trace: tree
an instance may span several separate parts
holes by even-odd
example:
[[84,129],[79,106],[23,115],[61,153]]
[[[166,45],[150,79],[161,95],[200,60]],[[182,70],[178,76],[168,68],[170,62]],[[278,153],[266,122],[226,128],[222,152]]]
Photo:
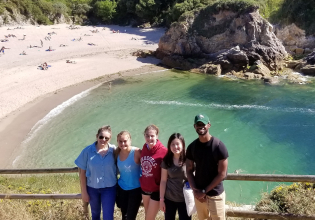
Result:
[[101,18],[104,22],[109,22],[113,17],[116,12],[117,3],[114,1],[106,0],[104,1],[100,1],[96,2],[94,7],[95,11],[97,17]]

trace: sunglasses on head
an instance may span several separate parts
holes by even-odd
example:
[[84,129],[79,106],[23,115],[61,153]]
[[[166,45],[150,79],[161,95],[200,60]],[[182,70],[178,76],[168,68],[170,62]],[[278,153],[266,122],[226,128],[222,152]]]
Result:
[[100,136],[97,138],[100,139],[104,140],[104,137],[107,142],[110,138],[108,137]]

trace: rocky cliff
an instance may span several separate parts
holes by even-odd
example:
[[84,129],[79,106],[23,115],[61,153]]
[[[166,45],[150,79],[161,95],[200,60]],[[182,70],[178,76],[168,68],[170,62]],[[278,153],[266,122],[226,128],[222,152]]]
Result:
[[[199,68],[206,63],[217,65],[217,68],[225,72],[246,70],[250,66],[256,66],[267,67],[268,73],[271,70],[277,70],[283,67],[283,61],[287,56],[287,52],[279,39],[275,35],[271,24],[260,16],[258,9],[252,8],[243,11],[231,10],[215,10],[216,5],[213,5],[196,12],[192,15],[182,18],[180,22],[174,23],[166,33],[160,40],[157,51],[157,56],[162,59],[164,64],[174,67],[179,67],[184,69]],[[197,62],[191,62],[187,65],[187,57],[194,58],[202,58]],[[266,77],[263,75],[257,78]]]

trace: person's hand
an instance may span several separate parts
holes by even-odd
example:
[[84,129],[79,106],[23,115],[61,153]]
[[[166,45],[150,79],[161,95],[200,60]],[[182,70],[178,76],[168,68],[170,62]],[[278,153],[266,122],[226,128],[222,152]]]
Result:
[[165,204],[164,200],[160,200],[160,210],[163,212],[165,212]]
[[202,203],[206,202],[206,197],[204,197],[200,199],[197,199],[198,201]]
[[84,192],[82,192],[81,195],[82,197],[82,201],[85,202],[89,202],[90,198],[87,192],[82,193]]
[[194,192],[194,194],[195,198],[199,200],[200,201],[204,200],[206,196],[206,194],[204,193],[202,193],[202,191],[197,189],[197,190],[192,191]]

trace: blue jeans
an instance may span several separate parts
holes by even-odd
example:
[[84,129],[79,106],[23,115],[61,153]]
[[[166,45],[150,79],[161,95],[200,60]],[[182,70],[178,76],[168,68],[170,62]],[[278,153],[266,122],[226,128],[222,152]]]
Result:
[[187,213],[186,206],[185,202],[174,202],[165,198],[164,203],[165,201],[165,220],[175,220],[176,211],[178,211],[179,219],[180,220],[191,220],[191,218]]
[[112,187],[108,187],[97,189],[87,186],[87,191],[90,198],[90,204],[92,216],[92,220],[100,220],[101,208],[103,211],[103,220],[113,220],[113,216],[115,203],[116,193],[116,185]]

